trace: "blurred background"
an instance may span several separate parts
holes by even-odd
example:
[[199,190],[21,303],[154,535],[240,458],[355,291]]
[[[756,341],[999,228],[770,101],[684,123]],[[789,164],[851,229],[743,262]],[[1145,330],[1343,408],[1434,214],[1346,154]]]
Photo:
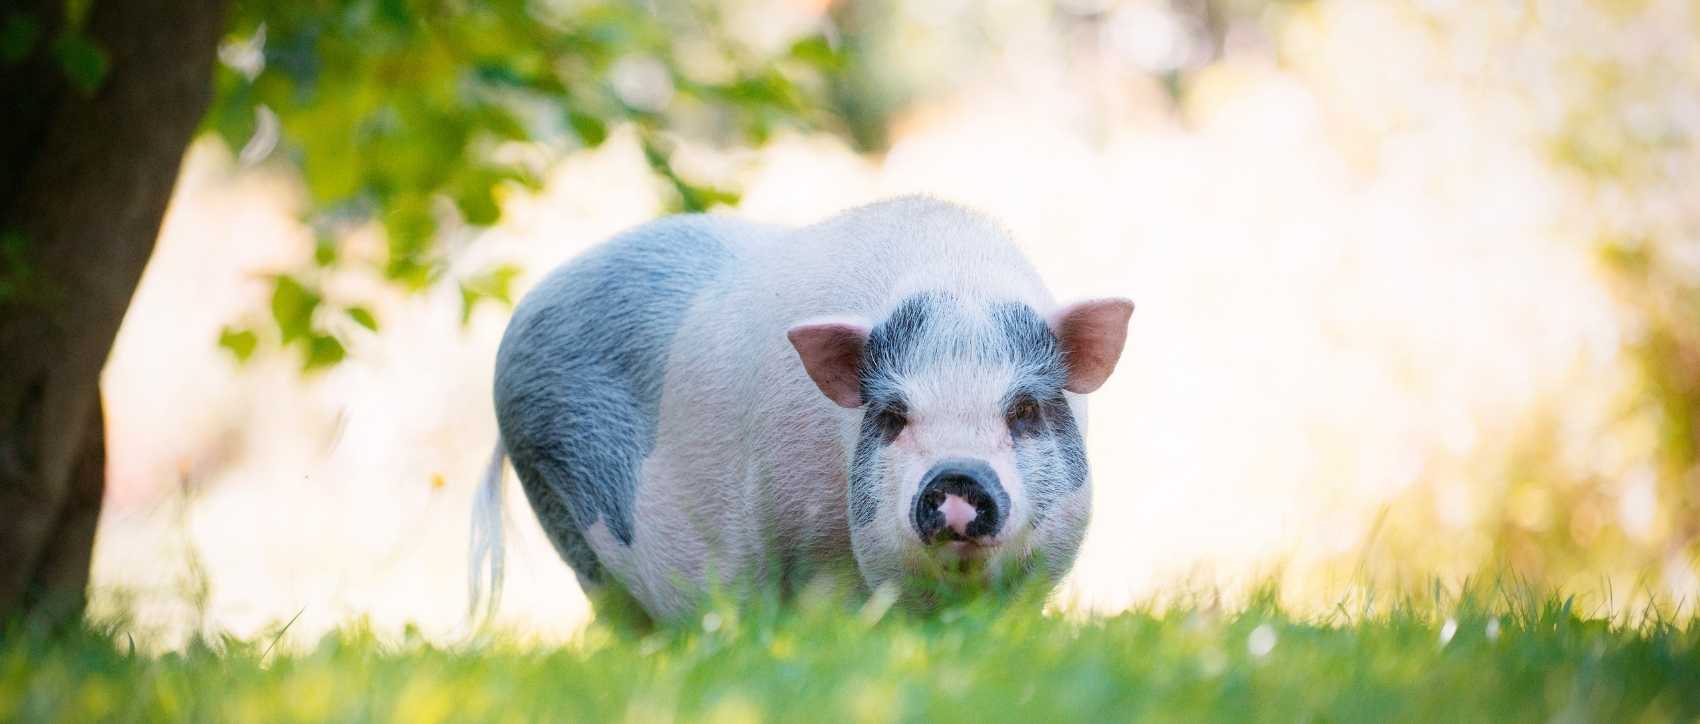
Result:
[[[450,2],[248,3],[219,51],[219,92],[205,131],[189,149],[158,244],[104,373],[110,479],[93,562],[94,613],[125,611],[169,642],[199,630],[256,634],[295,618],[289,636],[306,640],[352,618],[447,638],[464,630],[468,502],[496,435],[489,393],[494,353],[513,301],[555,265],[613,233],[670,211],[703,209],[795,225],[895,193],[924,192],[969,204],[1002,219],[1061,298],[1118,293],[1138,302],[1122,367],[1092,402],[1088,441],[1095,482],[1094,524],[1059,606],[1102,613],[1199,591],[1233,600],[1265,581],[1302,612],[1505,574],[1574,593],[1585,611],[1693,610],[1700,583],[1700,152],[1700,4],[1678,0],[1050,0],[743,0],[603,6],[563,0],[532,0],[475,11]],[[510,566],[501,623],[546,640],[571,636],[591,615],[571,575],[544,540],[510,473]]]

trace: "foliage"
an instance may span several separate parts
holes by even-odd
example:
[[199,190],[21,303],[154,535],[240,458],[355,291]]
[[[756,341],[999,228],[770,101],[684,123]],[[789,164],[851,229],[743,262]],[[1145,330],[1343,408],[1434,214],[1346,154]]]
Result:
[[[55,67],[75,91],[84,96],[92,96],[101,88],[111,62],[106,51],[84,33],[89,8],[87,2],[67,2],[63,22],[45,23],[43,19],[21,11],[13,11],[0,16],[0,67],[26,61],[37,48],[39,43],[44,43]],[[53,37],[46,37],[44,26],[58,28]]]
[[1680,253],[1674,248],[1683,241],[1670,241],[1662,245],[1645,242],[1603,241],[1600,246],[1603,265],[1617,284],[1618,295],[1637,312],[1641,324],[1626,347],[1635,363],[1637,386],[1631,408],[1650,419],[1656,432],[1656,462],[1670,516],[1675,522],[1673,540],[1680,546],[1700,545],[1700,270],[1691,271],[1676,263],[1660,262],[1659,255]]
[[562,649],[504,641],[443,647],[411,634],[402,642],[386,642],[361,625],[350,626],[302,652],[273,649],[274,638],[202,640],[163,656],[140,654],[120,627],[98,627],[52,641],[15,632],[0,645],[0,718],[11,720],[670,720],[863,720],[992,721],[1046,719],[1353,721],[1690,721],[1700,713],[1700,625],[1652,620],[1634,626],[1583,616],[1569,600],[1500,592],[1444,604],[1406,603],[1359,619],[1300,620],[1265,601],[1233,615],[1196,605],[1073,621],[1020,606],[999,611],[981,602],[922,619],[870,604],[860,610],[818,601],[784,609],[715,607],[687,627],[640,635],[596,626]]
[[[1549,135],[1550,156],[1586,190],[1592,215],[1584,215],[1580,233],[1592,246],[1600,269],[1613,286],[1626,318],[1620,348],[1633,365],[1634,383],[1624,407],[1621,439],[1645,456],[1647,476],[1656,479],[1662,518],[1658,543],[1691,579],[1700,555],[1700,253],[1700,204],[1689,190],[1700,151],[1690,92],[1700,80],[1695,64],[1672,61],[1676,54],[1689,52],[1693,46],[1679,45],[1653,53],[1616,53],[1567,59],[1559,76],[1568,88],[1566,114]],[[1634,29],[1633,43],[1641,47],[1660,47],[1654,32],[1667,32],[1676,4],[1601,3],[1597,11]],[[1673,37],[1688,38],[1692,34],[1678,29]]]
[[[717,142],[763,142],[781,126],[812,127],[827,119],[814,100],[822,73],[836,67],[837,54],[821,35],[802,37],[781,58],[758,55],[724,33],[714,12],[680,3],[443,2],[436,0],[245,0],[238,3],[232,39],[222,50],[217,98],[206,124],[251,162],[276,153],[298,167],[312,202],[308,222],[319,234],[314,267],[276,276],[271,311],[280,342],[300,348],[309,369],[334,363],[343,356],[337,320],[346,317],[369,330],[379,325],[370,308],[328,293],[324,280],[332,270],[362,265],[407,290],[422,290],[445,279],[457,243],[471,230],[499,222],[504,194],[539,187],[538,159],[605,142],[614,126],[631,125],[653,170],[672,192],[676,208],[690,212],[737,201],[737,193],[697,183],[673,167],[675,132]],[[514,270],[501,266],[453,279],[461,289],[465,315],[482,299],[506,301]],[[369,221],[381,226],[387,247],[379,259],[349,259],[341,239]],[[220,340],[241,358],[251,354],[257,328],[231,328]]]

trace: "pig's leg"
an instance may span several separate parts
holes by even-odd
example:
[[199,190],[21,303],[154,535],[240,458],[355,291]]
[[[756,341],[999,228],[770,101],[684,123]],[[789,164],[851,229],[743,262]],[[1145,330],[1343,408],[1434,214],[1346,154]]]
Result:
[[652,631],[655,627],[654,620],[650,617],[645,608],[625,587],[617,585],[599,585],[591,584],[584,588],[599,622],[608,624],[619,630],[642,634]]
[[[631,511],[643,451],[640,445],[644,425],[641,408],[619,376],[612,374],[596,360],[566,359],[538,370],[504,420],[503,432],[515,468],[537,518],[562,558],[573,568],[588,593],[619,584],[627,572],[617,569],[625,557],[617,550],[631,546],[633,533]],[[597,551],[585,536],[593,526],[605,531],[608,550]]]

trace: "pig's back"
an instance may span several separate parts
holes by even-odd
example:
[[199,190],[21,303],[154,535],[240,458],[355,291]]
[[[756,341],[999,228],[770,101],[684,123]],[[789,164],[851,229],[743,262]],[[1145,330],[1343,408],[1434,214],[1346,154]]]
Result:
[[657,419],[670,345],[693,299],[730,267],[743,240],[771,235],[771,228],[719,217],[677,216],[650,223],[611,239],[552,272],[518,304],[498,352],[493,391],[501,436],[533,508],[560,553],[587,582],[603,582],[603,565],[585,543],[584,532],[600,520],[612,538],[629,547],[634,537],[634,507],[640,464],[655,446]]
[[903,297],[920,292],[944,292],[966,299],[1020,300],[1045,310],[1053,303],[1042,280],[1006,230],[987,216],[959,205],[924,196],[903,196],[846,211],[822,222],[792,231],[781,243],[758,245],[738,273],[747,277],[740,286],[783,301],[779,306],[785,316],[856,315],[877,322]]

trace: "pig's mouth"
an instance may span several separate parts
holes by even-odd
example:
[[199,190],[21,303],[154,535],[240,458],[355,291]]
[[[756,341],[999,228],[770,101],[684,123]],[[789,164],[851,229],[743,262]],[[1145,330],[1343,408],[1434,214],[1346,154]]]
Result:
[[935,610],[938,606],[972,599],[984,595],[999,595],[1025,579],[1026,561],[1008,541],[999,541],[995,544],[964,541],[949,541],[922,548],[911,548],[907,555],[904,590],[906,598],[919,611]]
[[982,576],[995,549],[991,546],[971,541],[955,540],[936,545],[933,549],[934,559],[945,576],[951,578],[974,579]]

